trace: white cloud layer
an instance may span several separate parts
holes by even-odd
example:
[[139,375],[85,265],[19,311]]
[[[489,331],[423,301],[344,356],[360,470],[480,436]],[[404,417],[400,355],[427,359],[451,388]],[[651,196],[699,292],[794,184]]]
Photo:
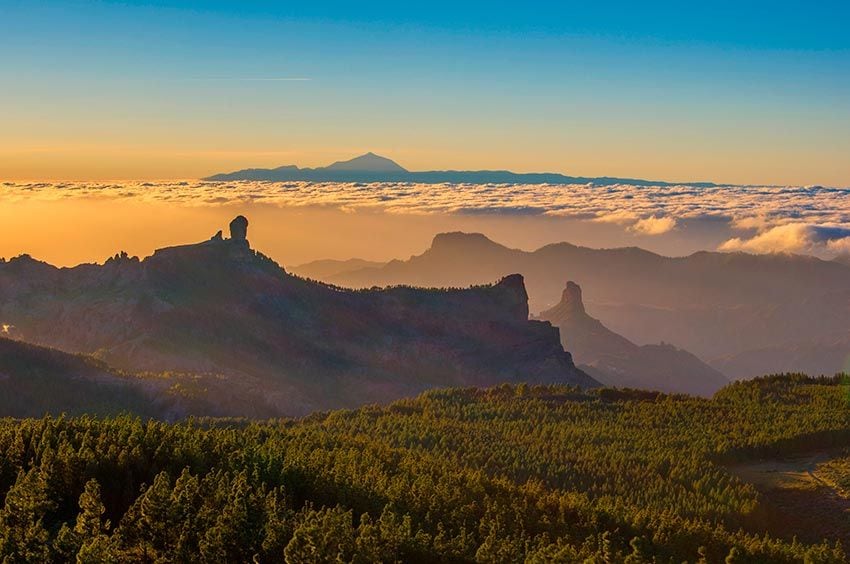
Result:
[[609,186],[581,185],[557,185],[362,183],[271,182],[251,181],[235,182],[174,181],[168,182],[93,183],[89,182],[39,183],[0,183],[0,202],[32,199],[57,200],[69,198],[114,198],[193,206],[257,203],[286,207],[331,207],[346,211],[368,210],[396,214],[485,214],[554,216],[620,225],[638,235],[663,235],[690,219],[722,219],[742,234],[724,242],[720,249],[756,252],[842,252],[850,246],[850,189],[820,187],[732,186],[701,188],[686,186],[639,186],[624,184]]
[[733,251],[743,251],[759,253],[780,252],[805,253],[818,251],[825,248],[837,254],[850,249],[850,228],[839,226],[824,226],[801,223],[791,223],[768,228],[749,238],[743,238],[737,237],[729,239],[720,246],[720,250]]
[[632,225],[630,229],[641,234],[652,235],[658,235],[666,233],[672,230],[676,225],[676,220],[669,217],[657,217],[653,215],[653,216],[641,219]]
[[602,223],[609,223],[623,225],[633,224],[641,218],[631,211],[621,210],[612,212],[599,214],[591,221]]

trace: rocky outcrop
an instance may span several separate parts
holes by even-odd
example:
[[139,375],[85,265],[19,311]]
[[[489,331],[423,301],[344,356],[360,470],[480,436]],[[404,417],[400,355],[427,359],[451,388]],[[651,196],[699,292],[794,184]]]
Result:
[[244,216],[240,215],[231,221],[229,225],[230,233],[230,238],[234,241],[247,241],[248,220]]
[[548,323],[528,320],[528,299],[522,276],[509,275],[496,284],[464,289],[434,290],[406,287],[362,291],[346,290],[294,277],[247,244],[247,220],[232,223],[231,239],[214,238],[201,243],[161,249],[142,261],[118,260],[106,265],[88,265],[60,270],[41,263],[27,264],[27,284],[21,284],[15,273],[22,265],[0,264],[0,295],[0,321],[15,325],[26,339],[74,352],[97,353],[112,364],[130,370],[172,370],[221,374],[236,387],[250,385],[282,414],[302,414],[315,410],[387,401],[437,386],[486,386],[503,382],[568,383],[589,386],[598,384],[576,368],[560,343],[557,330]]
[[575,316],[586,315],[580,286],[572,281],[568,281],[562,295],[561,301],[559,307],[565,315],[570,315]]
[[598,320],[590,316],[585,310],[580,285],[568,280],[560,302],[554,307],[540,314],[540,318],[549,321],[560,329],[560,334],[564,347],[570,350],[576,362],[589,374],[604,384],[613,386],[637,388],[698,395],[710,395],[728,382],[725,377],[688,352],[667,344],[639,346],[610,330]]
[[497,288],[505,289],[505,309],[512,316],[519,320],[527,320],[529,315],[528,302],[528,295],[525,286],[523,277],[519,274],[513,274],[503,278],[496,284]]

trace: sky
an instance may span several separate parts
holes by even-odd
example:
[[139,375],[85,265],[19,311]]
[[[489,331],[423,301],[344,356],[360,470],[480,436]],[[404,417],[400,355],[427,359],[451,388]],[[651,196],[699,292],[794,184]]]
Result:
[[191,179],[238,168],[291,164],[317,166],[371,151],[393,158],[408,169],[499,169],[747,184],[850,186],[850,34],[846,33],[850,10],[848,2],[434,2],[53,2],[0,0],[0,181]]

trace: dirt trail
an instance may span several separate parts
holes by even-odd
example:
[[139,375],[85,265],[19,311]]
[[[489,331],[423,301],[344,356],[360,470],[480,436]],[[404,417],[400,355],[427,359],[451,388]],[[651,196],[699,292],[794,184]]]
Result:
[[728,470],[741,479],[754,485],[761,494],[762,502],[760,508],[751,517],[751,527],[755,530],[788,539],[795,536],[803,542],[840,541],[845,548],[850,548],[850,499],[842,495],[834,486],[819,475],[818,466],[831,459],[836,453],[820,452],[806,457],[772,460],[765,460],[728,466]]

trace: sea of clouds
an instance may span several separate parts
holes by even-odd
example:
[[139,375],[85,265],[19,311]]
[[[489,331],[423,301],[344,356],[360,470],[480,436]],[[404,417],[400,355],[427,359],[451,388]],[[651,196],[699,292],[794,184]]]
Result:
[[810,252],[835,255],[850,252],[850,188],[768,186],[723,186],[706,188],[687,186],[639,186],[624,184],[601,186],[586,184],[569,185],[361,183],[168,181],[108,183],[83,182],[41,183],[0,183],[0,203],[26,199],[59,200],[69,198],[114,198],[192,206],[209,206],[254,203],[286,207],[329,207],[348,212],[366,210],[397,214],[493,214],[560,217],[613,224],[639,235],[661,235],[673,231],[685,220],[704,219],[725,220],[736,235],[719,245],[720,250],[757,252]]

